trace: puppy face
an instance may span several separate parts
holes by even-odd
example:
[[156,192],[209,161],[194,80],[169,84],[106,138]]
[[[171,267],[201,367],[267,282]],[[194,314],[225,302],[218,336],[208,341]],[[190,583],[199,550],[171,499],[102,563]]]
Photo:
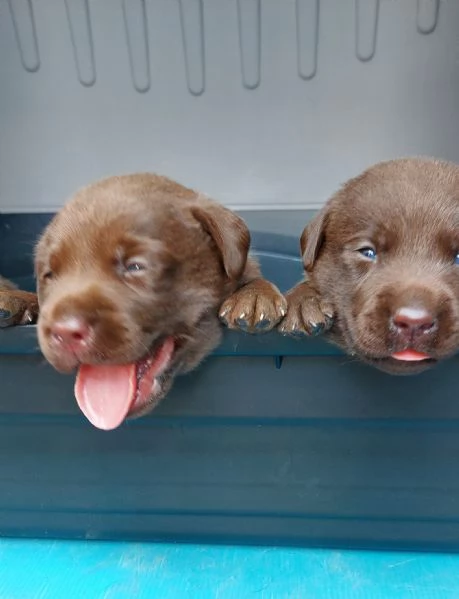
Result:
[[191,370],[219,343],[221,333],[217,313],[219,306],[239,285],[247,265],[249,234],[243,222],[230,211],[167,179],[151,175],[133,175],[108,179],[84,189],[76,195],[52,221],[39,241],[36,251],[36,270],[40,308],[38,336],[41,349],[46,358],[60,372],[78,371],[75,393],[78,403],[91,422],[102,429],[116,428],[127,416],[143,414],[157,404],[169,389],[176,374]]
[[455,353],[459,346],[459,166],[440,162],[418,159],[405,159],[379,164],[349,182],[329,202],[315,220],[304,231],[301,242],[305,268],[311,281],[318,290],[336,309],[336,321],[330,337],[348,352],[387,372],[401,374],[418,372]]

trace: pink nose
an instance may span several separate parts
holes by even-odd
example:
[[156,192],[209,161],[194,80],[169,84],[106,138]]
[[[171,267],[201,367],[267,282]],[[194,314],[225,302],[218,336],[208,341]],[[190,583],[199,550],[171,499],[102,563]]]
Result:
[[417,337],[424,334],[428,334],[434,332],[437,327],[437,322],[435,317],[425,307],[411,307],[407,306],[398,309],[392,318],[392,322],[397,334],[409,337]]
[[90,332],[90,327],[83,319],[76,317],[69,317],[53,323],[50,328],[50,334],[54,342],[62,347],[63,351],[68,350],[75,351],[85,346],[86,346]]

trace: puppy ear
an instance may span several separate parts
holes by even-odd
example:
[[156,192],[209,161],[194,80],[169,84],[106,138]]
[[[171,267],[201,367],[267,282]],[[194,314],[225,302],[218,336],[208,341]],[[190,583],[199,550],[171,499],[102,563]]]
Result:
[[303,231],[300,240],[300,247],[305,270],[309,272],[314,265],[323,242],[325,229],[328,216],[328,210],[325,206],[306,227]]
[[235,280],[239,279],[242,275],[246,266],[250,244],[250,233],[245,223],[241,218],[231,211],[222,206],[208,203],[208,205],[196,206],[192,208],[192,213],[194,217],[201,225],[206,232],[211,236],[221,255],[225,271],[229,278]]

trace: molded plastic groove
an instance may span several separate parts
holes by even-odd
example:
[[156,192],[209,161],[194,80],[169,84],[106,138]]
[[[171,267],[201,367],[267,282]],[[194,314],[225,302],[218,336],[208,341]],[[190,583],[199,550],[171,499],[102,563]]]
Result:
[[440,0],[417,0],[417,28],[420,33],[425,34],[429,34],[433,32],[437,26],[438,20]]
[[260,0],[238,0],[237,4],[238,22],[240,52],[241,62],[242,82],[244,87],[248,89],[254,89],[258,87],[260,83],[261,63],[261,4]]
[[11,15],[15,36],[20,56],[21,62],[25,70],[32,72],[36,72],[40,67],[40,60],[37,37],[34,13],[31,0],[8,0],[8,4]]
[[296,21],[297,43],[297,59],[298,75],[302,78],[308,80],[314,77],[317,71],[319,23],[320,0],[296,0]]
[[131,73],[132,82],[134,87],[138,92],[143,93],[149,90],[151,85],[148,34],[148,25],[145,0],[123,0],[123,13]]
[[180,0],[179,4],[180,10],[180,16],[184,55],[187,84],[190,93],[196,96],[200,95],[204,92],[205,86],[205,54],[203,0]]
[[378,24],[379,14],[380,0],[355,0],[356,34],[356,55],[359,60],[364,61],[368,61],[373,58],[376,50],[376,45]]
[[88,87],[93,85],[96,81],[96,77],[94,53],[94,48],[88,0],[65,0],[66,9],[70,32],[74,55],[78,78],[81,84]]

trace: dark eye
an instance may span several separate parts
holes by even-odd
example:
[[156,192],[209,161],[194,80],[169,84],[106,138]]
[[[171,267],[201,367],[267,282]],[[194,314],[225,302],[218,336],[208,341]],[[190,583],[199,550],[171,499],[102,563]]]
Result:
[[370,247],[364,247],[357,250],[363,256],[369,260],[373,261],[376,260],[377,254],[376,250],[374,248]]
[[459,265],[459,253],[457,253],[455,257],[454,262],[457,265]]
[[129,261],[125,263],[125,271],[129,273],[135,274],[140,273],[146,270],[146,265],[143,261],[135,259]]
[[53,272],[49,270],[50,271],[46,271],[42,276],[44,280],[49,280],[53,278]]

